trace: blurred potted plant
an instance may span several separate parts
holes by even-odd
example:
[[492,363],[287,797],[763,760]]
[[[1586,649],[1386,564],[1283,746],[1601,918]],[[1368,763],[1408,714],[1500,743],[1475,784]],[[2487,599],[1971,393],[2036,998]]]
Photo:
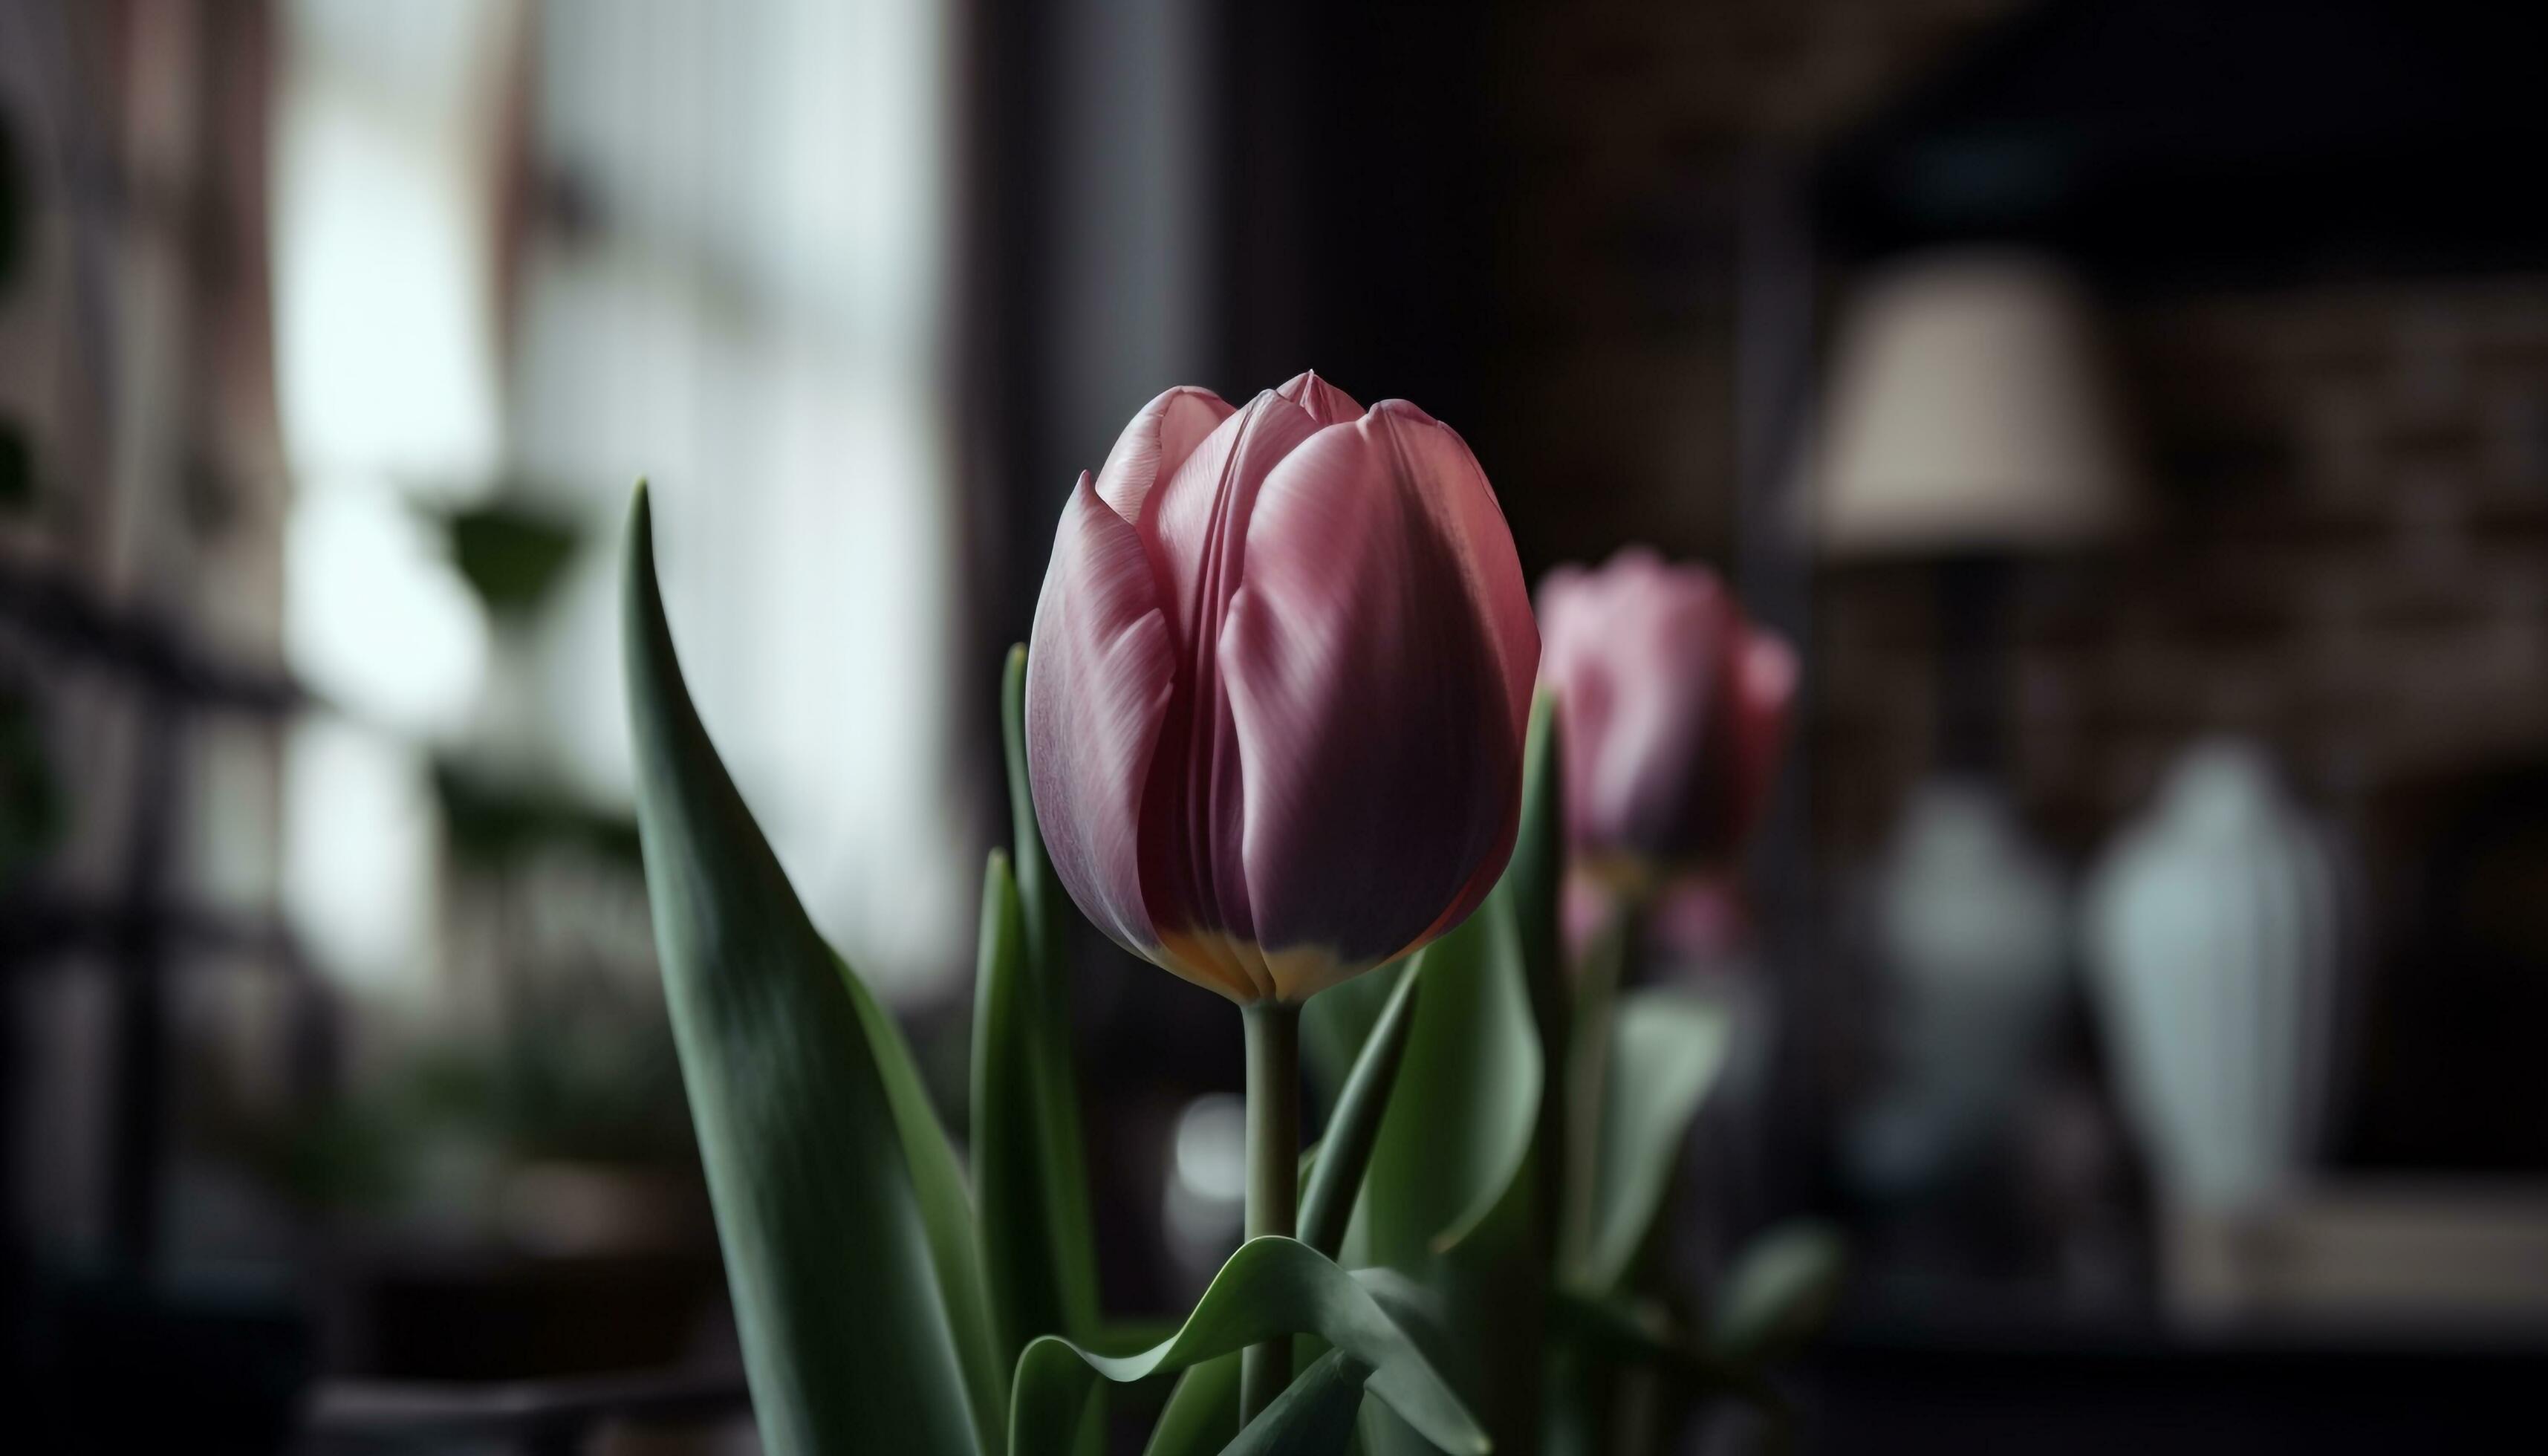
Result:
[[[1677,1386],[1776,1403],[1759,1375],[1829,1299],[1834,1262],[1825,1236],[1786,1234],[1736,1270],[1700,1330],[1681,1327],[1629,1278],[1724,1032],[1715,1022],[1641,996],[1586,996],[1562,967],[1559,904],[1566,860],[1558,699],[1532,690],[1540,644],[1496,498],[1460,437],[1403,401],[1369,409],[1308,375],[1235,410],[1202,390],[1173,390],[1145,409],[1066,508],[1029,652],[1012,653],[1004,692],[1013,844],[987,865],[981,927],[968,1185],[896,1026],[812,928],[689,704],[656,582],[645,490],[633,506],[625,586],[640,822],[666,985],[765,1443],[774,1451],[1093,1451],[1101,1384],[1184,1372],[1150,1435],[1149,1452],[1576,1449],[1608,1433],[1587,1391],[1626,1370],[1666,1369]],[[1238,1003],[1248,1023],[1248,1237],[1166,1339],[1132,1339],[1098,1309],[1058,926],[1065,891],[1119,945]],[[1321,1141],[1297,1147],[1300,1039],[1305,1030],[1337,1076]],[[1570,1107],[1583,1028],[1597,1027],[1599,1096]]]

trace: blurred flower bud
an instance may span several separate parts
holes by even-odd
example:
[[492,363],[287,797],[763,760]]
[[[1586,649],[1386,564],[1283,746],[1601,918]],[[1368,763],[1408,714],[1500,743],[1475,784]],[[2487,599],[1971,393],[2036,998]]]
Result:
[[1720,864],[1734,857],[1759,817],[1774,781],[1797,670],[1793,653],[1777,636],[1752,627],[1717,576],[1703,567],[1669,565],[1649,549],[1628,547],[1596,571],[1562,566],[1543,581],[1538,599],[1547,644],[1542,674],[1559,695],[1564,718],[1569,832],[1578,861],[1631,893],[1646,894],[1664,870],[1692,864]]
[[1457,433],[1401,400],[1363,408],[1307,373],[1237,410],[1200,388],[1170,389],[1133,418],[1094,482],[1083,475],[1062,517],[1031,639],[1025,714],[1032,790],[1054,869],[1089,918],[1126,949],[1239,1002],[1295,1001],[1437,937],[1470,914],[1502,873],[1516,836],[1522,741],[1540,645],[1514,548],[1490,484]]

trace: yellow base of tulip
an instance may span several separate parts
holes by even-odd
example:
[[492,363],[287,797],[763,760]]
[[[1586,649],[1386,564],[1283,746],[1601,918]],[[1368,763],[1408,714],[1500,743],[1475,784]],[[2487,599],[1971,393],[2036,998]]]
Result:
[[1164,968],[1245,1006],[1271,1000],[1297,1005],[1312,995],[1371,968],[1377,961],[1341,959],[1330,948],[1306,946],[1267,951],[1252,940],[1240,940],[1222,932],[1190,930],[1164,933],[1153,959]]

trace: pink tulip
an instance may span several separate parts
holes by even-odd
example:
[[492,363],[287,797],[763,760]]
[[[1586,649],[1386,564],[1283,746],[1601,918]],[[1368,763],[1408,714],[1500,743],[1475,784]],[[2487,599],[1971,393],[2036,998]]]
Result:
[[1643,885],[1671,865],[1723,863],[1736,854],[1760,815],[1774,780],[1798,668],[1789,647],[1775,635],[1753,628],[1716,575],[1703,567],[1669,565],[1647,548],[1628,548],[1595,572],[1564,566],[1543,580],[1538,605],[1548,638],[1543,673],[1558,694],[1565,727],[1566,797],[1570,835],[1579,859],[1605,874]]
[[1032,793],[1054,870],[1091,921],[1126,949],[1241,1003],[1292,1002],[1427,942],[1465,919],[1501,875],[1516,836],[1522,740],[1540,647],[1513,545],[1492,489],[1460,435],[1403,400],[1363,408],[1308,373],[1236,410],[1201,388],[1170,389],[1132,419],[1094,482],[1083,474],[1061,520],[1033,629],[1025,707]]

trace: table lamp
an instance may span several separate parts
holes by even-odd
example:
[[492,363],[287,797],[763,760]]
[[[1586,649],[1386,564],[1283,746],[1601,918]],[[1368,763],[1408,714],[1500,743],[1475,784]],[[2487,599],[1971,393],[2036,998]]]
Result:
[[1911,795],[1879,875],[1874,931],[1893,1009],[1886,1020],[1894,1081],[1852,1137],[1852,1165],[1864,1190],[1878,1197],[1914,1199],[1939,1188],[1984,1152],[2028,1087],[2068,956],[2067,890],[2046,854],[2028,842],[2002,788],[2007,643],[2002,623],[2008,568],[2017,557],[2076,550],[2121,531],[2130,519],[2133,472],[2085,292],[2053,261],[2027,252],[1970,250],[1914,257],[1873,277],[1842,315],[1809,490],[1819,553],[1828,561],[1935,561],[1939,593],[1939,733],[1935,771]]
[[1967,250],[1919,256],[1873,277],[1842,317],[1811,493],[1819,552],[1830,561],[1928,559],[1940,564],[1941,767],[1996,775],[2005,643],[1999,628],[2008,563],[2020,555],[2061,553],[2118,534],[2131,521],[2133,468],[2086,294],[2057,263],[2039,255],[2009,250]]

